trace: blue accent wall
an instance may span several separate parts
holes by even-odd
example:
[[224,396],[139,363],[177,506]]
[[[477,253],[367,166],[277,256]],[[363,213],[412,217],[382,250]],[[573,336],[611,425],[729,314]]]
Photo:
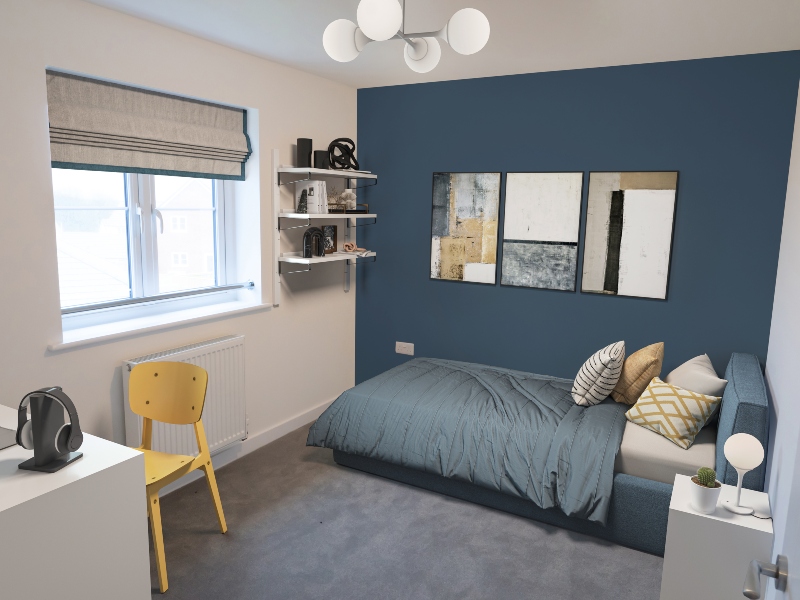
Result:
[[[358,156],[362,166],[379,174],[379,185],[359,194],[380,217],[376,225],[359,228],[359,244],[377,251],[378,262],[360,268],[357,286],[356,381],[363,381],[410,358],[394,353],[395,340],[415,343],[416,355],[450,358],[572,378],[588,355],[611,342],[624,339],[629,353],[655,341],[665,341],[664,373],[692,357],[707,352],[721,375],[733,351],[756,353],[763,364],[766,358],[800,70],[800,51],[771,54],[523,75],[358,90]],[[664,301],[429,280],[432,172],[443,171],[581,171],[585,171],[578,270],[580,283],[589,171],[679,170],[680,174],[668,300]],[[443,60],[470,60],[449,55]]]

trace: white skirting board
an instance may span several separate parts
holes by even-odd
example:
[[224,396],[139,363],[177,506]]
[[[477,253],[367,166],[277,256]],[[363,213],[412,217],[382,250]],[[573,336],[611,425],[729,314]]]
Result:
[[[305,425],[309,425],[319,417],[333,402],[334,398],[285,421],[260,432],[250,435],[246,440],[236,443],[212,457],[213,465],[216,470],[264,446]],[[161,492],[162,496],[180,488],[203,477],[202,471],[195,471],[164,487]],[[221,492],[224,507],[224,493]]]

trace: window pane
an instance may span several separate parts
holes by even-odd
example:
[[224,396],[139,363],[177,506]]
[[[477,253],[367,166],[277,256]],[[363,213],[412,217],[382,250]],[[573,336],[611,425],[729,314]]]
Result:
[[96,171],[84,171],[65,169],[52,169],[55,207],[87,207],[110,208],[122,208],[126,207],[125,184],[125,175],[121,173],[111,173]]
[[61,302],[62,307],[86,304],[131,297],[125,176],[121,173],[52,169],[56,222],[57,251]]
[[158,175],[154,177],[157,205],[160,210],[184,208],[199,208],[210,209],[214,208],[213,197],[213,181],[208,179]]
[[[157,238],[159,278],[159,293],[164,293],[212,286],[216,285],[215,240],[215,220],[213,181],[203,179],[166,176],[155,176],[156,207],[163,215],[163,233],[159,227]],[[212,268],[209,269],[209,254],[212,258]]]

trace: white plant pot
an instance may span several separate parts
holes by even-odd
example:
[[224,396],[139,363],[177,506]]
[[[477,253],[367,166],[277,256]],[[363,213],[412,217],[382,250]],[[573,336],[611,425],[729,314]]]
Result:
[[691,499],[690,503],[692,508],[696,511],[703,514],[713,514],[716,509],[717,503],[722,487],[710,488],[699,485],[691,481]]

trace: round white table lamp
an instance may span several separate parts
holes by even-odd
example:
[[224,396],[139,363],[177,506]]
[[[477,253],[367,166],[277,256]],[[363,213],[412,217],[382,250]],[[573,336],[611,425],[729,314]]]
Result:
[[764,458],[764,449],[758,439],[751,435],[744,433],[739,433],[729,437],[724,446],[724,454],[729,463],[735,468],[738,474],[736,501],[725,500],[723,504],[728,511],[738,514],[747,515],[754,513],[753,508],[741,506],[740,501],[743,477],[746,473],[760,465]]

